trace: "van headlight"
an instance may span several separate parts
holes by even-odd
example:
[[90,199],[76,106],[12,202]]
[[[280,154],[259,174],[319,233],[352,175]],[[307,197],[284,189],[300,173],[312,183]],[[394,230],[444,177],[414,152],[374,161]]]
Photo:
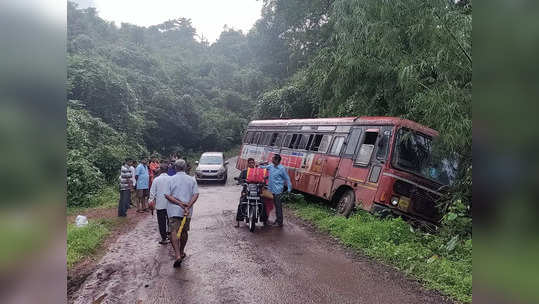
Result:
[[396,206],[398,205],[399,199],[398,197],[394,196],[391,198],[391,205]]

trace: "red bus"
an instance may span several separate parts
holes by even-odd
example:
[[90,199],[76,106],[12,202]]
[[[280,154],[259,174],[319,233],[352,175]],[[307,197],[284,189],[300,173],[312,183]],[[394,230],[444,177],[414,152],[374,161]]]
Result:
[[244,136],[241,150],[236,166],[239,170],[244,170],[248,158],[254,158],[257,162],[270,161],[274,154],[279,153],[282,157],[282,165],[288,169],[294,190],[316,196],[335,203],[340,214],[348,217],[356,206],[371,212],[392,212],[400,215],[430,222],[437,222],[440,217],[435,206],[436,201],[441,195],[440,190],[451,180],[451,166],[447,161],[435,163],[431,156],[433,139],[438,136],[438,132],[427,127],[406,119],[391,117],[343,117],[336,118],[273,120],[256,120],[250,122]]

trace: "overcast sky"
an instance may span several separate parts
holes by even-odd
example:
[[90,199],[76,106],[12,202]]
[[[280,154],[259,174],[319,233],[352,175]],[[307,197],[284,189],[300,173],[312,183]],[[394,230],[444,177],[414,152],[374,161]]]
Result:
[[96,8],[100,17],[106,20],[115,21],[119,27],[122,21],[143,26],[159,24],[167,20],[181,17],[190,18],[199,35],[203,35],[208,41],[213,42],[218,38],[225,24],[229,27],[236,29],[241,29],[245,34],[253,26],[255,22],[260,16],[262,5],[262,0],[74,0],[78,3],[80,8],[85,8],[91,6]]

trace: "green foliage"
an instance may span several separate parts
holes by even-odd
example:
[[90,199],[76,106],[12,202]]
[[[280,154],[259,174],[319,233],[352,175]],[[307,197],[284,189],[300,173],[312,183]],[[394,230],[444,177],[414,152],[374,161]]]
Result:
[[139,155],[146,152],[138,147],[130,146],[125,135],[118,132],[99,119],[92,116],[86,110],[71,108],[79,106],[74,102],[67,110],[67,198],[68,206],[80,206],[91,205],[92,196],[96,194],[108,184],[116,182],[119,175],[119,166],[129,155]]
[[79,206],[88,205],[93,195],[97,194],[99,190],[103,188],[104,184],[104,178],[101,172],[86,159],[86,156],[77,151],[68,151],[67,158],[67,206]]
[[266,0],[262,18],[255,27],[256,31],[264,24],[271,24],[270,30],[265,35],[284,43],[288,49],[289,63],[286,70],[290,76],[279,87],[265,92],[258,99],[256,115],[260,118],[287,117],[327,117],[356,115],[393,116],[408,118],[440,131],[440,138],[435,141],[436,157],[454,159],[459,165],[456,181],[449,189],[449,194],[440,201],[441,210],[445,212],[456,202],[460,202],[468,212],[459,212],[459,220],[445,223],[454,227],[447,231],[462,236],[471,232],[472,147],[472,62],[471,53],[472,11],[471,2],[466,1],[454,2],[443,0],[428,1],[412,0],[383,1],[373,0],[338,0],[332,1]]
[[400,218],[381,219],[370,214],[362,211],[356,213],[348,219],[337,215],[330,209],[324,206],[306,202],[300,195],[294,195],[287,199],[286,206],[292,209],[297,216],[311,222],[321,230],[327,232],[345,245],[358,250],[367,255],[389,264],[420,280],[426,287],[440,291],[459,301],[466,302],[471,302],[472,288],[472,242],[471,238],[453,240],[447,238],[443,235],[433,235],[416,231]]
[[137,159],[151,151],[165,156],[174,151],[186,154],[207,150],[225,151],[239,145],[244,128],[252,116],[255,105],[254,99],[275,82],[259,69],[247,36],[240,31],[225,29],[218,40],[210,46],[206,41],[196,42],[196,32],[189,19],[181,18],[166,21],[155,26],[145,27],[122,23],[121,28],[98,17],[95,8],[78,9],[75,3],[68,2],[68,56],[67,95],[68,101],[68,156],[68,206],[89,206],[93,196],[106,186],[112,184],[116,185],[120,167],[125,157]]
[[111,227],[115,224],[117,220],[105,220],[103,219],[98,221],[90,220],[87,226],[81,227],[77,227],[72,224],[68,224],[67,229],[67,252],[66,259],[68,268],[70,268],[79,261],[96,253],[105,238],[109,235]]
[[90,195],[88,199],[84,205],[78,204],[80,205],[70,204],[67,206],[66,215],[75,215],[84,214],[89,209],[94,209],[98,208],[101,209],[114,208],[118,206],[119,194],[117,184],[112,186],[106,186],[102,189],[100,189],[95,195]]

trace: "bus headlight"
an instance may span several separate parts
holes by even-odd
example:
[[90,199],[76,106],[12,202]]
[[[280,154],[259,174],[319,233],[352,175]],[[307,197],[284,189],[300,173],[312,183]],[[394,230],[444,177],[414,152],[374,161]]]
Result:
[[399,199],[398,197],[394,196],[391,198],[391,205],[396,206],[398,205]]

